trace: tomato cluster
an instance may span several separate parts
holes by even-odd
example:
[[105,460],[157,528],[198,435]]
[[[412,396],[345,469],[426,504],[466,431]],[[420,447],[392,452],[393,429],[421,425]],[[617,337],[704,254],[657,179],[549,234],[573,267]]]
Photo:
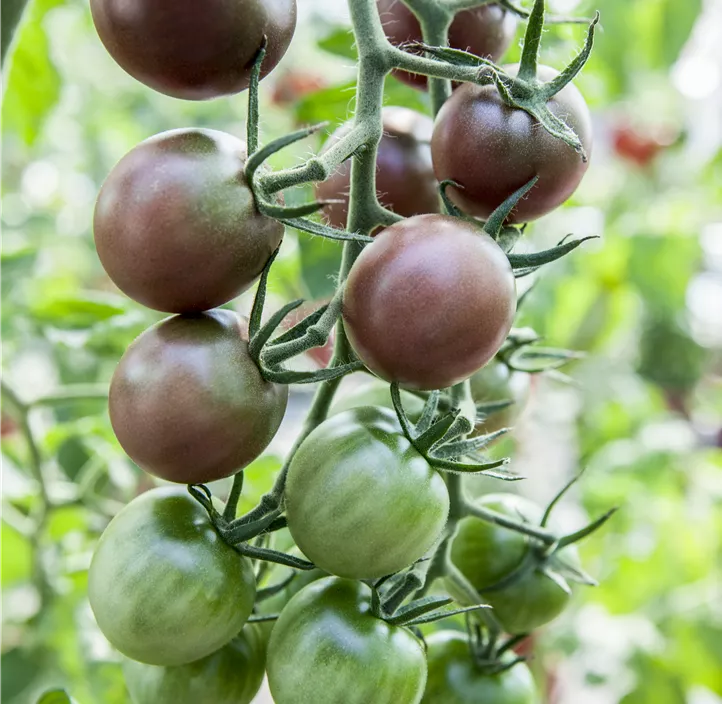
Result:
[[[287,406],[288,387],[264,365],[266,346],[295,343],[320,317],[312,314],[272,341],[224,306],[257,282],[280,246],[284,233],[282,198],[255,189],[257,165],[244,142],[229,134],[206,129],[179,129],[156,135],[138,145],[117,164],[102,186],[94,213],[94,234],[99,257],[113,283],[139,304],[174,315],[149,328],[129,346],[113,375],[109,398],[110,419],[120,445],[139,466],[154,476],[189,487],[156,488],[136,498],[109,523],[95,551],[89,574],[89,598],[98,626],[122,655],[128,688],[135,704],[201,702],[247,704],[257,694],[265,668],[276,704],[467,704],[530,704],[537,699],[529,669],[514,662],[495,640],[482,644],[470,634],[437,633],[424,644],[415,628],[436,605],[432,597],[403,604],[415,567],[436,550],[448,568],[448,591],[462,604],[490,603],[499,634],[525,634],[557,616],[569,601],[563,578],[550,578],[556,568],[577,569],[572,547],[558,553],[509,525],[520,516],[532,524],[544,523],[540,509],[511,494],[485,496],[462,518],[442,469],[470,470],[477,440],[513,423],[528,394],[529,375],[512,373],[503,349],[517,310],[515,272],[499,234],[502,225],[530,221],[559,206],[576,189],[587,167],[576,151],[545,130],[531,114],[506,102],[493,85],[459,86],[434,120],[405,107],[386,107],[375,168],[376,210],[388,218],[350,268],[338,301],[338,338],[376,379],[362,396],[319,411],[279,476],[281,489],[242,519],[230,499],[222,515],[203,484],[237,474],[262,454],[278,430]],[[261,78],[272,70],[288,48],[296,22],[296,0],[210,0],[200,13],[191,0],[90,0],[93,17],[103,43],[122,68],[150,87],[178,98],[205,99],[240,92]],[[487,3],[458,13],[450,27],[450,45],[496,62],[513,39],[517,16],[502,6]],[[315,185],[328,225],[342,231],[349,215],[350,160]],[[575,132],[588,155],[592,144],[589,116],[581,95],[570,84],[548,99],[546,109]],[[377,1],[388,40],[399,46],[422,39],[418,19],[400,0]],[[477,408],[499,411],[464,423],[453,451],[443,442],[459,413],[446,389],[467,380]],[[489,230],[474,217],[488,218],[534,177],[535,186]],[[295,545],[289,553],[274,552],[262,544],[268,533],[286,528]],[[285,565],[257,588],[253,559],[272,559]],[[345,140],[355,126],[348,123],[332,134],[321,156]],[[424,89],[426,78],[401,72],[399,78]],[[446,211],[443,215],[439,181],[450,181]],[[505,525],[481,519],[486,510],[505,519]],[[541,66],[537,78],[549,82],[556,74]],[[274,626],[248,622],[273,618],[280,611]]]

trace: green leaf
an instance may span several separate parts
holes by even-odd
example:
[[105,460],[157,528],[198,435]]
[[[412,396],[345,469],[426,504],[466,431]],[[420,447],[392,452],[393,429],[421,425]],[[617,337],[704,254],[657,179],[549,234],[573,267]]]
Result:
[[336,277],[339,269],[342,253],[342,247],[340,243],[319,237],[310,237],[302,235],[298,237],[300,254],[301,268],[303,282],[308,290],[309,298],[317,300],[331,297],[336,292]]
[[52,8],[62,4],[63,0],[35,0],[18,30],[17,40],[10,65],[3,105],[3,131],[18,133],[28,146],[34,143],[45,120],[59,99],[60,93],[60,77],[50,57],[49,50],[49,42],[44,29],[45,14]]
[[323,50],[337,56],[353,59],[357,59],[357,52],[355,47],[353,34],[350,28],[339,26],[331,29],[328,34],[317,42],[317,46]]
[[2,577],[2,583],[4,587],[9,585],[27,581],[32,577],[32,558],[30,541],[3,521],[1,531],[2,551],[0,565]]
[[64,689],[52,689],[41,695],[36,704],[74,704],[74,700],[70,697]]
[[94,292],[80,291],[75,294],[58,294],[54,296],[39,297],[30,303],[30,314],[40,322],[64,329],[77,329],[90,328],[95,324],[126,313],[126,301],[118,296]]
[[308,123],[313,124],[326,121],[333,124],[339,124],[346,121],[352,113],[353,101],[355,96],[356,82],[352,81],[341,84],[334,85],[306,96],[297,103],[295,114],[296,121],[302,124]]

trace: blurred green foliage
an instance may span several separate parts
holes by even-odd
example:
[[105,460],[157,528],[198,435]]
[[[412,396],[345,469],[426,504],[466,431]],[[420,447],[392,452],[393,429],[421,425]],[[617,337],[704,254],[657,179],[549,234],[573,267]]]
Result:
[[[567,207],[528,229],[527,247],[547,247],[568,231],[604,237],[544,272],[526,302],[518,323],[533,326],[551,344],[589,353],[559,374],[537,380],[527,438],[524,424],[515,438],[531,478],[528,492],[548,499],[578,466],[590,467],[568,510],[575,520],[621,505],[617,518],[582,548],[588,570],[598,575],[602,586],[579,594],[574,611],[541,635],[536,674],[568,683],[558,702],[597,701],[630,704],[696,704],[695,692],[722,697],[722,455],[708,442],[722,426],[720,339],[704,335],[711,325],[689,292],[710,263],[699,233],[717,217],[722,196],[722,153],[694,162],[684,136],[699,127],[685,100],[670,84],[670,74],[700,12],[701,0],[605,0],[595,54],[578,82],[595,111],[599,137],[589,176]],[[151,482],[121,453],[110,428],[103,400],[51,401],[46,398],[67,384],[106,384],[127,344],[159,316],[120,296],[102,272],[92,245],[91,220],[95,192],[112,165],[140,140],[162,130],[194,124],[242,133],[244,98],[187,104],[153,93],[125,76],[106,54],[95,35],[85,1],[31,0],[5,71],[3,111],[3,225],[2,274],[4,378],[24,403],[40,400],[29,413],[39,466],[13,404],[3,399],[3,464],[2,581],[3,599],[2,700],[8,704],[35,702],[42,691],[63,686],[80,704],[126,702],[118,658],[95,627],[84,592],[92,547],[110,516]],[[273,138],[297,124],[329,120],[332,129],[352,115],[354,46],[348,28],[323,21],[303,25],[280,77],[294,65],[311,66],[327,79],[325,88],[278,105],[270,78],[262,87],[263,137]],[[319,300],[330,295],[340,255],[339,244],[289,233],[271,278],[272,305],[299,296]],[[613,130],[620,119],[670,125],[681,137],[644,169],[625,161],[611,151]],[[269,486],[292,437],[293,417],[277,447],[249,468],[241,510],[249,509]],[[544,62],[561,66],[582,40],[579,26],[558,26],[546,32]],[[428,98],[388,78],[386,102],[429,111]],[[289,166],[320,146],[320,140],[275,156],[274,167]],[[41,700],[46,704],[72,701],[59,689]],[[574,12],[590,17],[595,4],[584,1]],[[299,391],[295,395],[298,416],[308,397]],[[244,295],[237,308],[248,313],[250,297]],[[532,422],[553,430],[540,438]],[[51,503],[40,500],[41,478]],[[302,188],[287,200],[310,197]]]

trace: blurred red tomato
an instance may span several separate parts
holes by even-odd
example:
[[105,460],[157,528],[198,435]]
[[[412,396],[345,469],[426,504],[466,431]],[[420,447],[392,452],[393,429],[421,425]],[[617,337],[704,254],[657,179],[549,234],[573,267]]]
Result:
[[289,70],[277,79],[274,86],[272,96],[272,101],[275,105],[284,106],[291,104],[308,95],[324,88],[327,86],[327,80],[321,75],[303,70]]

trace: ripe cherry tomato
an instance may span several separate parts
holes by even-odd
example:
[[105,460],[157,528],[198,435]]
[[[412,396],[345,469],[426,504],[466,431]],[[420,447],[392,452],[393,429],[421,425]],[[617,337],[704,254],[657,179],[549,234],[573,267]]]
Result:
[[109,276],[124,293],[144,305],[161,311],[183,313],[204,311],[224,304],[250,287],[282,240],[284,229],[282,223],[259,214],[243,172],[246,159],[246,145],[231,135],[214,130],[180,129],[159,134],[139,144],[114,167],[100,191],[94,215],[94,236],[99,257]]
[[[517,20],[514,14],[494,3],[458,12],[449,29],[449,46],[498,62],[510,45],[516,30]],[[418,20],[411,10],[400,0],[378,0],[377,4],[384,30],[391,43],[398,46],[405,43],[422,41],[421,27]],[[395,71],[394,75],[407,84],[423,90],[427,89],[427,78],[423,76],[402,71]]]
[[363,252],[353,266],[346,284],[343,305],[343,320],[351,345],[363,363],[377,376],[411,388],[431,390],[448,387],[471,376],[496,354],[511,328],[516,308],[515,281],[508,259],[497,243],[473,224],[458,218],[439,215],[421,215],[397,223],[383,230]]
[[[556,618],[568,604],[570,596],[539,568],[534,568],[512,584],[499,589],[494,587],[516,570],[535,547],[529,538],[517,532],[474,517],[465,517],[459,523],[450,548],[450,559],[482,597],[493,607],[493,614],[507,633],[528,633]],[[488,494],[477,500],[478,504],[518,520],[522,517],[526,520],[538,524],[542,515],[541,509],[531,501],[513,494]],[[573,564],[578,561],[576,550],[571,546],[564,550],[564,558]],[[449,582],[450,589],[458,596],[453,588]]]
[[305,96],[319,91],[327,86],[327,80],[323,75],[314,73],[307,70],[296,70],[292,69],[287,71],[276,80],[273,88],[272,99],[273,103],[280,106],[292,105]]
[[233,312],[220,309],[192,317],[174,316],[151,327],[133,342],[119,363],[111,382],[109,398],[110,418],[116,435],[124,450],[143,469],[166,480],[182,483],[204,483],[232,475],[258,457],[274,436],[285,413],[289,387],[266,382],[249,354],[245,323]]
[[212,525],[204,508],[183,489],[174,487],[152,489],[134,499],[110,522],[97,545],[89,571],[88,596],[99,627],[110,642],[127,657],[150,665],[177,666],[201,659],[220,649],[238,634],[250,615],[255,595],[255,576],[250,562],[224,543]]
[[266,75],[276,66],[287,50],[296,26],[296,0],[205,0],[202,4],[192,0],[91,0],[90,6],[97,31],[105,47],[118,64],[133,77],[160,92],[177,98],[201,100],[237,93],[248,88],[255,58],[261,46],[264,34],[267,38],[267,51],[262,67],[262,76]]
[[523,662],[497,674],[490,674],[474,661],[466,635],[453,631],[439,631],[426,638],[427,648],[428,678],[422,704],[536,704],[539,700],[534,680],[529,669]]
[[[433,121],[425,115],[404,107],[386,107],[383,112],[384,135],[379,143],[377,162],[377,192],[381,203],[398,214],[408,218],[417,214],[439,212],[440,206],[438,188],[431,161],[430,141],[433,129]],[[316,185],[316,195],[319,200],[341,200],[344,202],[326,206],[324,213],[332,227],[346,228],[350,181],[351,161],[347,160],[338,167],[328,179]],[[330,138],[325,149],[339,141],[350,129],[350,123],[339,128]]]
[[[432,154],[435,172],[439,181],[450,179],[460,184],[464,189],[449,188],[449,193],[453,201],[468,214],[486,219],[508,196],[538,175],[539,180],[531,191],[520,202],[508,218],[508,222],[515,223],[531,221],[551,212],[569,198],[576,189],[589,166],[580,155],[564,142],[548,133],[534,118],[524,111],[506,105],[493,85],[465,84],[452,95],[438,114],[432,140]],[[549,109],[573,128],[590,156],[592,144],[592,133],[590,113],[582,96],[573,84],[569,84],[548,102]],[[540,65],[537,78],[546,82],[556,76],[557,71]],[[506,68],[513,76],[518,67]]]
[[449,496],[443,479],[415,449],[403,434],[393,411],[378,407],[363,407],[340,413],[326,420],[305,439],[292,459],[286,483],[286,510],[289,530],[300,550],[322,570],[335,575],[357,579],[377,578],[403,569],[422,557],[437,539],[446,522],[449,508]]
[[169,667],[162,667],[140,663],[132,660],[124,660],[123,673],[133,704],[198,704],[205,701],[214,704],[250,704],[260,688],[265,674],[265,640],[258,625],[249,624],[244,627],[240,634],[221,649],[205,658],[188,664]]
[[273,630],[268,648],[267,666],[269,685],[276,704],[420,704],[426,679],[426,660],[420,643],[408,629],[390,625],[374,616],[370,610],[371,590],[366,584],[331,577],[315,582],[301,590],[285,607]]
[[530,393],[530,375],[522,372],[510,372],[509,368],[501,362],[494,360],[472,376],[470,380],[472,396],[477,404],[501,401],[513,401],[512,405],[488,415],[484,421],[477,424],[473,434],[478,435],[492,433],[504,428],[509,428],[513,427],[528,401]]

